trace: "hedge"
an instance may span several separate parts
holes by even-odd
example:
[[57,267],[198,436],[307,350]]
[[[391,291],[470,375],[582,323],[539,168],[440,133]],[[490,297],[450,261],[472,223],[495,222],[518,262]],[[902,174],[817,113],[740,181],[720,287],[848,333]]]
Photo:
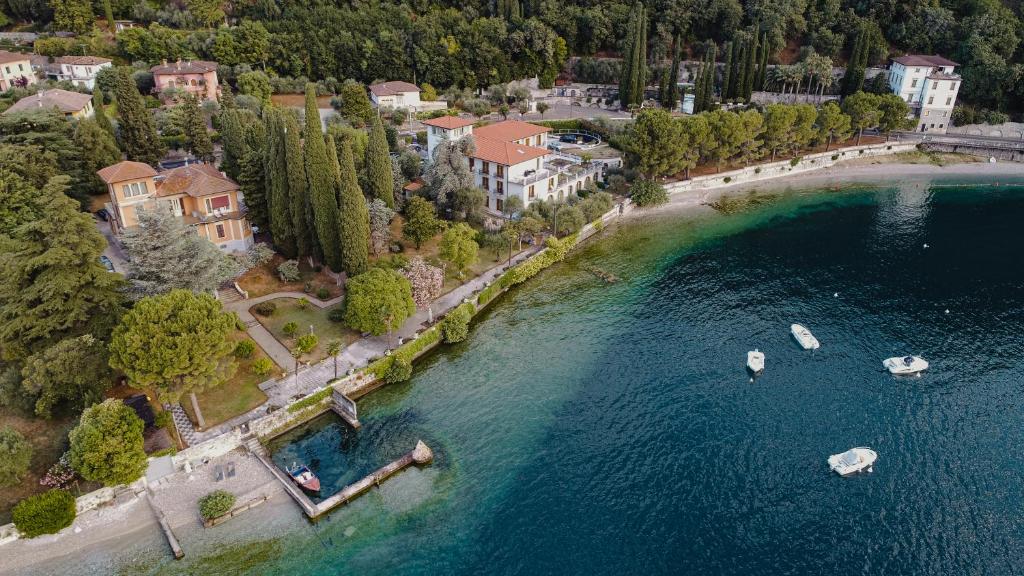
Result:
[[237,497],[233,494],[224,490],[215,490],[202,497],[198,503],[201,516],[206,520],[208,520],[222,516],[230,511],[234,505]]
[[323,389],[300,400],[288,406],[287,409],[290,413],[295,413],[307,407],[320,403],[330,396],[334,387],[328,386]]
[[367,368],[367,372],[371,374],[378,379],[385,378],[388,374],[395,359],[400,358],[407,362],[411,365],[412,360],[421,352],[430,346],[436,343],[440,340],[440,330],[436,327],[431,327],[425,331],[416,338],[404,344],[395,350],[390,356],[386,356],[370,364]]
[[453,309],[445,316],[440,325],[440,329],[445,343],[456,343],[464,341],[468,337],[469,327],[469,323],[475,311],[475,306],[471,303],[465,303]]
[[31,496],[19,502],[14,508],[12,514],[13,521],[16,527],[23,536],[30,538],[46,534],[53,534],[71,525],[76,516],[76,508],[75,499],[68,491],[55,489],[43,493]]

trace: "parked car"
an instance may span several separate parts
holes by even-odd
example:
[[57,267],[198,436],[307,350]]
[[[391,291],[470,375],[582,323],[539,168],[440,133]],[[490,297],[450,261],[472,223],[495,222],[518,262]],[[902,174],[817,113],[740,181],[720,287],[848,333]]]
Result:
[[101,220],[105,222],[109,221],[110,215],[108,211],[104,207],[95,212],[95,215]]
[[115,272],[115,270],[112,261],[105,255],[101,255],[99,258],[100,263],[103,264],[106,269],[110,272]]

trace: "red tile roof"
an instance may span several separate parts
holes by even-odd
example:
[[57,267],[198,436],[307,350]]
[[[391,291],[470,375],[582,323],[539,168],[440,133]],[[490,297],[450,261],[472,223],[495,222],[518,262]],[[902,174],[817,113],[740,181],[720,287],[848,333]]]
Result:
[[474,129],[474,134],[478,139],[483,138],[505,142],[512,142],[548,132],[550,132],[550,128],[530,123],[514,120],[506,120]]
[[87,106],[92,99],[91,95],[59,89],[50,89],[41,91],[34,95],[24,97],[9,108],[5,113],[28,112],[38,110],[48,110],[55,108],[64,113],[77,113]]
[[415,85],[404,81],[390,81],[385,83],[374,84],[369,87],[371,92],[377,96],[388,96],[411,92],[421,92],[421,89]]
[[17,53],[1,50],[0,51],[0,64],[10,63],[24,61],[30,61],[30,55]]
[[406,191],[411,192],[415,192],[423,188],[424,184],[420,181],[416,180],[417,181],[412,181],[404,185],[403,188]]
[[186,194],[193,197],[201,197],[238,190],[238,184],[209,164],[202,163],[183,166],[168,171],[165,176],[157,185],[157,196],[161,197],[182,194]]
[[112,62],[112,60],[100,57],[92,56],[63,56],[56,59],[56,64],[85,65],[99,65]]
[[449,130],[473,125],[473,121],[455,116],[442,116],[434,119],[423,120],[423,124]]
[[216,62],[197,60],[182,61],[178,60],[177,62],[165,63],[154,66],[149,70],[155,75],[186,74],[202,74],[215,71],[219,68]]
[[476,150],[471,156],[480,160],[510,166],[535,159],[550,154],[549,150],[537,147],[517,144],[484,138],[477,138],[475,142]]
[[150,166],[144,163],[132,161],[123,161],[116,164],[103,168],[96,173],[104,182],[109,184],[152,177],[157,175],[157,172]]
[[908,66],[935,66],[939,67],[950,66],[958,66],[959,64],[938,55],[917,55],[910,54],[894,58],[893,61]]

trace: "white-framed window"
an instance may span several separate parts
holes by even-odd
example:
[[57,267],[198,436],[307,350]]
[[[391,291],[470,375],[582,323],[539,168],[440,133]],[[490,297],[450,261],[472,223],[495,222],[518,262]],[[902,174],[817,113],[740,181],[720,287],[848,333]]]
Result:
[[911,84],[911,88],[916,88],[918,81],[917,79],[913,79]]
[[952,97],[947,97],[946,104],[947,106],[951,105],[952,101]]
[[938,83],[937,81],[933,81],[933,84],[932,89],[938,89]]
[[130,198],[143,195],[148,193],[146,183],[143,181],[123,185],[122,190],[125,198]]

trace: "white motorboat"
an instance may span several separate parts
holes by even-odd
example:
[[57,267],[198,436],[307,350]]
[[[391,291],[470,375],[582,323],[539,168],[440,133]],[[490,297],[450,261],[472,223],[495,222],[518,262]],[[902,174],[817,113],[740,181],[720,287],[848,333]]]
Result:
[[765,354],[756,349],[752,351],[747,352],[747,367],[755,374],[763,373],[765,362]]
[[840,454],[831,455],[828,459],[828,463],[831,470],[842,476],[846,476],[863,471],[872,472],[872,467],[878,456],[876,452],[867,447],[856,447]]
[[889,358],[883,361],[883,365],[891,374],[898,375],[918,375],[929,368],[929,363],[924,359],[918,356],[906,356],[902,357],[895,357]]
[[804,350],[812,350],[817,349],[821,346],[819,342],[807,328],[799,324],[791,324],[791,333]]

